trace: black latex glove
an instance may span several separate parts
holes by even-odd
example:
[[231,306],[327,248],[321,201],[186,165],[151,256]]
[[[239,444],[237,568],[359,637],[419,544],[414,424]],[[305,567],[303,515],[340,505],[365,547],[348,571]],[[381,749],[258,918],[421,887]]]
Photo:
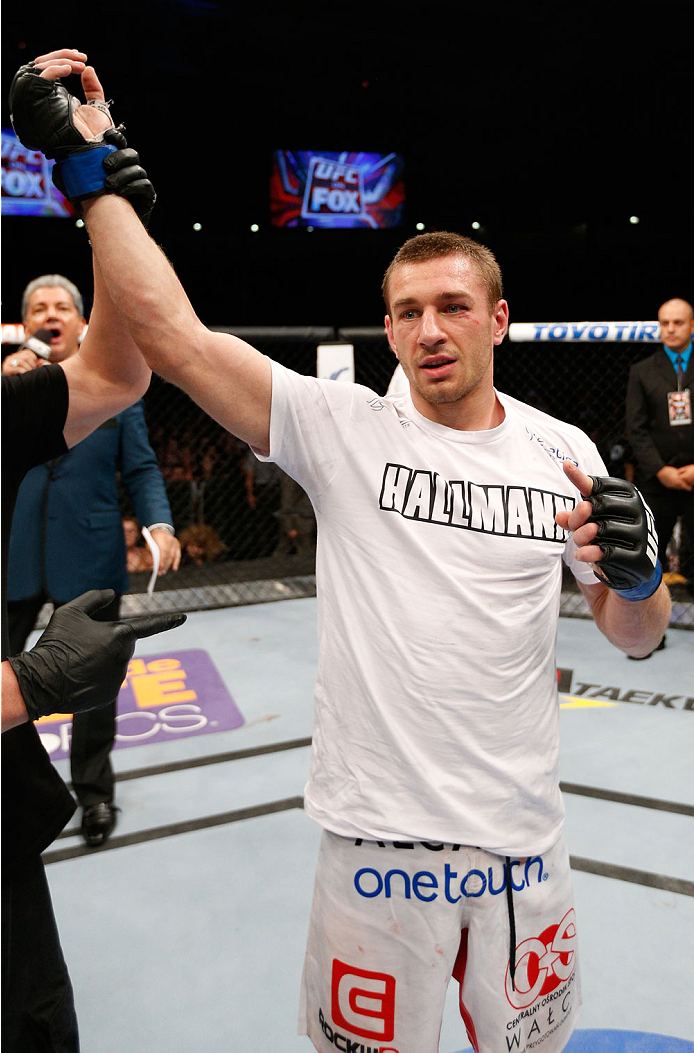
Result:
[[56,713],[82,712],[108,704],[116,699],[127,672],[128,663],[133,654],[137,640],[181,625],[187,618],[182,614],[164,614],[147,616],[134,622],[117,621],[111,622],[96,621],[90,616],[114,600],[115,593],[111,590],[92,590],[56,610],[44,632],[33,649],[10,658],[9,662],[15,674],[30,720]]

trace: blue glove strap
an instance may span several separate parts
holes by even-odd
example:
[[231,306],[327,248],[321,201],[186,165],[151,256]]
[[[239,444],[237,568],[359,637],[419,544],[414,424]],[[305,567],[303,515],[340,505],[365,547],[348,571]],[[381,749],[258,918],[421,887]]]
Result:
[[104,144],[97,147],[73,153],[57,163],[64,183],[67,197],[71,200],[78,200],[102,191],[107,177],[107,173],[103,166],[103,161],[108,154],[117,151],[117,146]]
[[655,569],[651,578],[646,582],[627,590],[614,590],[619,597],[630,601],[637,601],[645,599],[651,596],[658,588],[662,579],[662,569],[659,559],[657,559]]

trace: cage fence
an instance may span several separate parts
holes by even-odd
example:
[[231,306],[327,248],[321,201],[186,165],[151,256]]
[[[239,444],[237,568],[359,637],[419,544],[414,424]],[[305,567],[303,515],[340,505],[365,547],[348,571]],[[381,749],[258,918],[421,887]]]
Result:
[[[159,579],[155,590],[148,595],[149,571],[130,573],[131,587],[123,602],[124,613],[134,615],[156,610],[195,610],[315,595],[316,526],[310,501],[298,485],[276,466],[259,462],[246,445],[224,430],[179,389],[155,376],[145,399],[150,439],[163,474],[175,528],[183,549],[182,569]],[[583,429],[596,444],[611,475],[632,477],[631,451],[625,425],[625,397],[629,366],[651,352],[652,345],[629,343],[513,343],[506,340],[496,351],[495,382],[498,389]],[[315,375],[318,344],[347,343],[354,347],[355,381],[384,396],[396,365],[382,327],[239,328],[216,326],[214,330],[234,333],[276,361],[304,375]],[[694,630],[694,557],[691,541],[678,524],[669,547],[667,574],[673,600],[672,624]],[[569,572],[564,574],[560,612],[566,616],[589,617],[588,606]],[[121,490],[123,516],[133,515],[126,492]]]

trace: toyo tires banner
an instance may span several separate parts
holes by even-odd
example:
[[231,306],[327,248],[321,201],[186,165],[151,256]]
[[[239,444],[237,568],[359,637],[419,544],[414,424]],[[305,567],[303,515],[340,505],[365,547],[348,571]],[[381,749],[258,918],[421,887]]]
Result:
[[660,336],[658,321],[600,321],[596,322],[586,321],[582,322],[511,323],[509,327],[509,339],[514,342],[647,342],[659,342]]

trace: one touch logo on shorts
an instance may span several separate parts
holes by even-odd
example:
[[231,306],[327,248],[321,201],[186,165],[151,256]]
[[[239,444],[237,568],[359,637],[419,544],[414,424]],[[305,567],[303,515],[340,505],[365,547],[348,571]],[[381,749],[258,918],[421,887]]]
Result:
[[463,898],[478,898],[486,894],[493,896],[501,894],[506,888],[509,872],[513,891],[518,892],[548,879],[549,875],[544,869],[543,857],[535,856],[523,861],[516,859],[510,861],[508,872],[505,867],[495,876],[493,867],[489,867],[486,872],[473,868],[462,875],[446,861],[442,872],[437,873],[427,870],[421,870],[411,875],[401,869],[389,869],[383,874],[373,867],[360,868],[354,875],[353,882],[358,895],[370,899],[383,895],[386,899],[401,897],[410,899],[413,894],[420,901],[431,902],[443,896],[450,903],[457,903]]
[[540,998],[551,994],[560,984],[569,979],[575,967],[577,939],[576,935],[575,912],[572,907],[557,925],[550,926],[537,937],[526,939],[516,947],[516,966],[513,986],[510,973],[510,962],[507,968],[505,986],[507,999],[514,1008],[521,1009],[528,1007]]
[[332,975],[332,1001],[331,1014],[334,1025],[362,1038],[387,1042],[393,1040],[395,1027],[395,977],[389,974],[364,970],[334,959]]

